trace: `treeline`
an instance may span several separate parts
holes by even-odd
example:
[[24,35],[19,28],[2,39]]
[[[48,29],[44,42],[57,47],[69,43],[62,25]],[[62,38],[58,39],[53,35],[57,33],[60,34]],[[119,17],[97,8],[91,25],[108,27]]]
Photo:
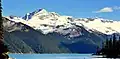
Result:
[[113,58],[117,58],[120,57],[120,37],[117,37],[115,34],[111,37],[113,38],[107,39],[106,40],[103,44],[102,47],[102,49],[96,51],[98,52],[95,54],[99,55],[103,55],[103,57]]

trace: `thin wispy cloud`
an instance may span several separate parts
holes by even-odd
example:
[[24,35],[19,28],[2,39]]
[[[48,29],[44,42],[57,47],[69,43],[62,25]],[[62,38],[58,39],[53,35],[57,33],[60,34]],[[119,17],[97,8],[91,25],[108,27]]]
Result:
[[120,10],[120,7],[118,6],[114,6],[113,9],[116,10]]
[[94,13],[106,13],[113,12],[117,10],[120,10],[120,7],[119,6],[115,6],[113,7],[105,7],[97,11],[94,11]]
[[107,7],[103,8],[97,11],[94,12],[96,13],[102,13],[109,12],[113,12],[113,9],[110,7]]

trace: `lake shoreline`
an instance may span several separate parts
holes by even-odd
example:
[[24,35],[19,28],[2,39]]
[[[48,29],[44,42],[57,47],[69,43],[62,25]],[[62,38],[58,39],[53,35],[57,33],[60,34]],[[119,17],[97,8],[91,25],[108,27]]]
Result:
[[103,58],[103,55],[99,55],[85,54],[68,54],[64,53],[60,54],[15,54],[11,53],[13,54],[8,54],[11,58],[22,59],[110,59],[108,58]]

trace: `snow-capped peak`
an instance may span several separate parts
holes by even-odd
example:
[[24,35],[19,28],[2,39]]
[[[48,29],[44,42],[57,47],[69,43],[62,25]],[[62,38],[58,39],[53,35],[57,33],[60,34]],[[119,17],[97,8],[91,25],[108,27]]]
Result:
[[27,20],[31,19],[34,15],[39,14],[44,14],[48,12],[44,9],[39,9],[30,13],[28,13],[23,17],[22,18],[22,19]]
[[[119,28],[118,26],[120,26],[120,22],[120,21],[115,21],[107,19],[99,18],[100,17],[92,18],[80,18],[76,19],[78,18],[74,18],[71,16],[64,16],[57,14],[59,13],[53,12],[49,12],[44,9],[39,9],[33,12],[29,13],[28,13],[23,17],[20,18],[20,17],[13,16],[7,17],[9,19],[16,22],[21,22],[34,28],[34,29],[38,29],[40,30],[45,34],[55,31],[59,31],[57,30],[62,29],[68,28],[73,26],[73,24],[79,25],[80,26],[84,26],[85,29],[89,31],[90,30],[97,31],[101,32],[105,34],[109,34],[116,33],[116,32],[120,33],[120,27]],[[117,27],[116,26],[117,24]]]
[[[86,20],[82,19],[77,20],[79,19],[73,21],[75,22],[75,23],[79,25],[79,24],[83,24],[85,28],[89,30],[89,29],[94,31],[98,31],[102,33],[107,34],[120,33],[120,29],[119,31],[120,27],[117,27],[120,26],[120,22],[119,21],[115,21],[101,18],[94,18],[91,20],[90,18],[86,18]],[[117,25],[118,26],[116,26],[116,25]]]

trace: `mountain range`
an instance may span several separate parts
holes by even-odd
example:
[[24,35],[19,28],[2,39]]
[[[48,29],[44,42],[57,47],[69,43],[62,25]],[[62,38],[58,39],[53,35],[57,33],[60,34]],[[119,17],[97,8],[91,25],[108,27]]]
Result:
[[30,13],[25,14],[23,17],[11,16],[5,16],[3,17],[4,21],[3,23],[5,36],[5,40],[4,42],[8,47],[11,53],[92,53],[96,52],[96,48],[102,46],[102,42],[103,42],[107,39],[112,37],[114,33],[115,35],[116,33],[116,37],[119,38],[120,29],[119,24],[120,26],[120,21],[114,21],[112,20],[95,17],[96,18],[75,18],[71,16],[67,16],[59,15],[58,13],[54,12],[49,12],[44,9],[39,9]]

